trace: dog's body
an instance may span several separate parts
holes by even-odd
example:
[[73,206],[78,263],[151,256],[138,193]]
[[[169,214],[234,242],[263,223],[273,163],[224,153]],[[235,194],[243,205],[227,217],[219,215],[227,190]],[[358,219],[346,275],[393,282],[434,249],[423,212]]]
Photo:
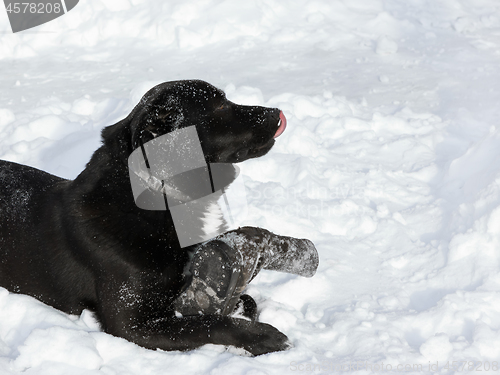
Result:
[[207,163],[233,163],[264,155],[269,151],[280,128],[280,110],[267,108],[239,106],[226,100],[221,91],[201,81],[180,81],[161,84],[148,92],[128,117],[103,131],[103,145],[94,154],[84,171],[73,181],[62,179],[33,168],[0,160],[0,285],[14,292],[28,294],[67,313],[78,314],[84,309],[95,311],[104,331],[127,339],[147,348],[170,350],[188,350],[207,343],[238,346],[255,355],[286,349],[289,345],[286,336],[270,325],[219,315],[176,317],[172,304],[186,285],[185,270],[192,247],[180,248],[170,212],[141,210],[135,204],[130,185],[127,158],[141,143],[180,128],[195,125]]

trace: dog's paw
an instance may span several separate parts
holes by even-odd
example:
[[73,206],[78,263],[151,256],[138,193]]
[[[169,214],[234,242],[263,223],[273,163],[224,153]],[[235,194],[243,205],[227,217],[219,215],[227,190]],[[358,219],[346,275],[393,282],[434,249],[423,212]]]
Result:
[[288,350],[293,347],[287,336],[271,325],[263,323],[252,322],[248,326],[247,333],[249,334],[244,340],[242,347],[254,356],[262,355],[273,352]]
[[249,320],[252,321],[257,321],[258,312],[257,305],[253,298],[247,294],[243,294],[237,303],[235,308],[231,314],[231,317]]

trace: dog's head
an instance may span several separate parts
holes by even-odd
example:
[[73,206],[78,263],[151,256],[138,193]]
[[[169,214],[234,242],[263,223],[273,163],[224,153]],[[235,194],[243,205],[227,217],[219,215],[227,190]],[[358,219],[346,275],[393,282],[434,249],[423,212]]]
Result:
[[[226,98],[224,92],[205,82],[197,80],[188,80],[162,83],[148,91],[126,119],[122,121],[128,125],[128,132],[129,152],[157,137],[173,131],[195,125],[206,160],[210,163],[235,163],[265,155],[274,145],[274,139],[281,134],[286,126],[286,120],[283,114],[279,109],[256,106],[247,106],[235,104]],[[104,130],[103,135],[104,139],[112,135],[110,130]]]

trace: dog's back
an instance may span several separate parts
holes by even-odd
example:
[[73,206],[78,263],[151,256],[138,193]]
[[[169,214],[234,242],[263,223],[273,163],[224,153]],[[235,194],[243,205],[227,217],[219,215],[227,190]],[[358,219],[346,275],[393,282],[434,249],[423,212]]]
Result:
[[[76,262],[61,258],[67,258],[69,253],[60,251],[56,244],[61,244],[61,233],[54,233],[54,228],[61,228],[57,223],[61,220],[62,215],[61,209],[64,198],[62,193],[68,181],[37,169],[27,166],[0,160],[0,286],[5,287],[11,291],[30,295],[65,311],[72,310],[64,306],[73,298],[67,293],[70,289],[66,282],[61,285],[67,285],[66,293],[58,290],[61,284],[58,278],[66,272],[80,273],[82,267],[69,267]],[[52,300],[54,294],[59,295],[59,301]],[[67,269],[63,270],[64,263]]]
[[59,182],[64,180],[62,179],[31,167],[11,162],[0,160],[0,250],[3,254],[20,245],[13,243],[26,238],[26,234],[32,235],[33,225],[37,219],[37,213],[39,209],[40,199],[43,193]]

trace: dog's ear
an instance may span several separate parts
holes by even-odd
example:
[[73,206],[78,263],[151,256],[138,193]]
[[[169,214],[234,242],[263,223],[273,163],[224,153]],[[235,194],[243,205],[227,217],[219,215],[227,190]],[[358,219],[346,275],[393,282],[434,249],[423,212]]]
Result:
[[128,119],[124,119],[113,125],[105,127],[102,131],[101,134],[103,144],[109,149],[112,150],[112,154],[119,156],[120,155],[126,158],[133,150],[129,141],[131,136]]
[[131,122],[132,140],[132,145],[133,149],[140,147],[141,143],[144,144],[157,137],[175,130],[181,127],[184,117],[180,108],[174,101],[169,101],[168,104],[159,104],[146,106],[138,113],[134,116]]

